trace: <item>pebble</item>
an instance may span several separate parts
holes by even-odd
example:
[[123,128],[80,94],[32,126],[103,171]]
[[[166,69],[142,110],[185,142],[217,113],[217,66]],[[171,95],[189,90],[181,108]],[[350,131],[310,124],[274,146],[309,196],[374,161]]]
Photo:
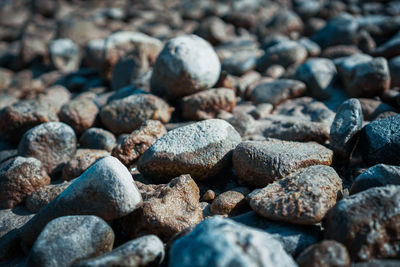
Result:
[[246,185],[253,187],[263,187],[288,175],[295,172],[299,169],[318,164],[329,165],[332,163],[332,151],[316,143],[306,143],[285,141],[270,139],[266,141],[246,141],[239,144],[235,149],[233,153],[233,165],[239,180]]
[[228,41],[233,30],[233,29],[230,25],[226,23],[220,18],[215,16],[211,16],[203,20],[198,27],[195,32],[195,34],[203,38],[209,42],[214,45]]
[[230,156],[233,150],[241,140],[239,133],[228,123],[219,119],[211,119],[180,127],[169,132],[155,142],[140,158],[138,164],[138,168],[141,173],[149,178],[158,179],[165,181],[182,174],[190,174],[194,180],[202,180],[216,176],[230,165],[231,161]]
[[398,236],[400,230],[396,221],[399,216],[400,186],[388,185],[390,186],[372,188],[343,199],[336,204],[327,214],[324,234],[324,238],[338,241],[346,246],[350,254],[352,261],[368,261],[375,258],[389,258],[396,257],[400,251],[396,241],[393,237]]
[[33,157],[39,159],[42,163],[47,173],[51,176],[61,171],[63,167],[76,153],[77,139],[74,131],[71,127],[64,123],[58,122],[48,122],[39,125],[26,132],[19,143],[18,150],[19,155],[26,157]]
[[393,87],[397,86],[398,88],[400,85],[400,55],[393,58],[389,61],[389,67],[391,79],[391,86]]
[[83,133],[79,139],[79,143],[82,148],[94,149],[105,150],[111,152],[114,147],[115,147],[116,143],[116,139],[114,135],[110,132],[101,128],[97,128],[93,127],[88,129]]
[[112,132],[117,135],[124,133],[130,133],[140,127],[143,122],[147,120],[159,120],[163,123],[167,123],[170,119],[172,110],[166,102],[156,96],[148,94],[137,94],[118,100],[114,100],[102,108],[100,112],[101,121]]
[[36,191],[28,196],[25,201],[25,205],[28,211],[33,212],[38,212],[45,206],[49,203],[65,190],[74,180],[70,180],[72,181],[65,181],[61,183],[55,184],[50,184],[46,186],[40,188]]
[[12,208],[17,205],[22,203],[25,199],[28,196],[34,192],[50,183],[50,178],[39,160],[30,157],[26,158],[17,156],[0,164],[0,208]]
[[400,33],[397,33],[390,39],[386,42],[377,47],[373,52],[373,55],[376,56],[382,56],[387,58],[391,58],[399,55],[400,47]]
[[251,100],[255,103],[259,104],[260,103],[268,103],[273,105],[277,105],[284,101],[288,99],[295,98],[303,95],[306,91],[306,87],[304,83],[299,81],[287,79],[279,79],[268,82],[261,83],[256,86],[252,89],[251,96]]
[[147,192],[143,193],[143,203],[142,207],[122,219],[122,227],[125,233],[132,238],[146,234],[155,234],[166,242],[176,234],[188,227],[198,224],[203,218],[199,200],[200,198],[198,187],[190,175],[182,175],[173,179],[167,184],[155,185],[151,187],[147,187]]
[[56,198],[43,208],[21,229],[22,233],[22,240],[26,246],[31,246],[46,224],[50,221],[61,216],[85,214],[96,215],[108,221],[122,217],[130,213],[142,204],[142,198],[133,180],[131,175],[124,165],[113,157],[109,156],[99,160],[88,169],[69,186]]
[[342,190],[342,181],[334,169],[325,165],[315,165],[301,169],[294,173],[287,175],[282,179],[266,186],[265,188],[255,190],[248,195],[249,202],[252,209],[257,213],[269,219],[274,220],[306,225],[320,222],[324,217],[328,210],[334,206]]
[[229,73],[233,75],[240,76],[244,74],[249,71],[253,70],[256,66],[257,62],[257,56],[255,52],[253,51],[248,51],[244,50],[237,53],[235,53],[231,56],[227,58],[225,58],[222,62],[222,69]]
[[214,191],[212,190],[208,190],[203,194],[202,198],[204,202],[205,201],[210,202],[214,200],[216,195]]
[[34,244],[29,254],[27,261],[27,266],[70,266],[75,262],[85,258],[94,257],[106,252],[111,251],[114,241],[114,233],[111,227],[103,220],[97,216],[82,215],[78,216],[66,216],[55,219],[49,222],[40,234]]
[[218,88],[214,89],[211,89],[199,92],[182,98],[181,102],[182,110],[182,118],[189,120],[202,120],[211,119],[215,118],[218,113],[222,111],[230,112],[234,108],[236,104],[236,96],[234,91],[230,89],[226,88]]
[[368,121],[372,121],[377,119],[382,113],[389,112],[395,112],[396,110],[391,106],[381,101],[373,99],[365,98],[357,98],[360,102],[362,108],[363,116],[364,120]]
[[210,209],[213,214],[223,215],[225,214],[234,215],[245,211],[248,206],[247,204],[245,195],[249,194],[249,190],[246,188],[238,188],[236,189],[227,191],[220,194],[215,198],[211,204]]
[[67,73],[72,71],[76,71],[79,67],[81,59],[81,57],[78,45],[76,44],[70,39],[64,38],[66,39],[56,39],[50,42],[49,51],[52,63],[56,69],[62,72]]
[[174,267],[193,266],[193,262],[198,266],[210,265],[224,267],[235,265],[236,266],[278,266],[282,267],[297,266],[294,261],[284,250],[279,241],[267,233],[235,222],[229,219],[225,219],[218,217],[214,217],[204,221],[199,224],[189,233],[178,239],[173,243],[169,253],[169,266]]
[[217,56],[211,45],[206,41],[200,37],[195,35],[184,35],[172,39],[167,42],[157,58],[153,68],[153,72],[151,78],[151,91],[157,95],[165,97],[169,99],[176,99],[188,95],[213,87],[219,78],[221,65]]
[[157,236],[153,235],[147,235],[142,237],[132,240],[116,248],[109,252],[96,257],[81,261],[73,266],[78,267],[122,266],[158,266],[163,261],[165,254],[164,250],[164,246],[162,242]]

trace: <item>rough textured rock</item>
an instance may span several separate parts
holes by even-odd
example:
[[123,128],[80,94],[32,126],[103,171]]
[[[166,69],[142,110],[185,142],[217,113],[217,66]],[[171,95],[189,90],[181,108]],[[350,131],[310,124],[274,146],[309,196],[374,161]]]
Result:
[[382,164],[378,164],[366,170],[356,178],[350,190],[350,194],[355,194],[373,187],[379,187],[389,185],[400,185],[400,166],[395,166]]
[[91,99],[84,97],[81,98],[75,99],[70,101],[64,105],[62,107],[58,114],[60,121],[64,122],[72,127],[77,135],[80,135],[95,124],[97,116],[99,109],[95,103]]
[[124,165],[113,157],[109,156],[99,160],[87,170],[56,198],[38,212],[22,229],[22,238],[25,245],[31,246],[45,225],[54,218],[69,215],[89,214],[98,216],[107,221],[119,218],[130,213],[142,204],[142,198],[133,180],[131,175]]
[[319,144],[313,143],[307,143],[293,142],[270,139],[266,141],[246,141],[239,144],[233,152],[233,164],[239,180],[245,184],[254,187],[263,187],[292,173],[301,168],[319,164],[330,165],[332,161],[332,151]]
[[330,148],[334,151],[334,155],[336,159],[344,161],[348,160],[350,158],[356,144],[359,132],[360,132],[362,127],[363,119],[362,109],[360,103],[357,99],[352,98],[347,100],[341,104],[338,108],[336,115],[330,129]]
[[165,124],[169,121],[172,110],[166,102],[156,96],[148,94],[137,94],[118,100],[114,100],[102,108],[100,112],[100,116],[103,124],[115,134],[129,133],[138,128],[139,128],[142,123],[147,120],[159,120]]
[[188,175],[182,175],[173,179],[170,183],[159,185],[149,188],[147,192],[143,194],[143,206],[129,215],[122,219],[122,225],[124,232],[131,237],[135,237],[146,234],[155,234],[164,241],[168,241],[172,236],[180,232],[186,228],[198,224],[202,219],[202,210],[199,201],[199,189],[193,179]]
[[225,219],[218,217],[214,217],[204,221],[197,226],[189,233],[178,239],[173,243],[170,251],[169,266],[203,266],[207,265],[218,266],[272,266],[297,266],[294,261],[283,249],[281,244],[274,238],[270,235],[257,229],[245,226],[229,219]]
[[167,132],[164,126],[161,122],[152,120],[148,120],[143,123],[140,128],[134,131],[129,135],[124,138],[112,151],[112,155],[120,160],[123,164],[127,166],[131,165],[136,162],[139,158],[155,141],[163,136]]
[[19,204],[25,200],[25,198],[34,192],[50,183],[50,178],[47,174],[40,161],[34,158],[15,157],[0,164],[0,208],[11,208]]
[[396,257],[399,253],[398,238],[400,231],[398,224],[398,219],[400,216],[400,187],[392,185],[390,186],[372,188],[349,197],[343,199],[337,203],[335,207],[330,210],[326,218],[325,239],[333,239],[345,245],[349,251],[353,261],[367,261],[376,258],[389,258]]
[[151,89],[155,94],[172,99],[179,98],[212,87],[217,81],[219,77],[221,65],[217,56],[211,45],[203,39],[195,35],[184,35],[172,39],[167,42],[157,58],[155,62],[151,79]]
[[299,81],[287,79],[279,79],[268,82],[261,83],[256,86],[252,89],[251,96],[251,100],[256,103],[269,103],[275,105],[277,105],[286,100],[291,98],[295,98],[300,96],[304,94],[306,90],[305,84]]
[[210,119],[215,118],[219,111],[231,111],[236,104],[236,96],[234,91],[230,89],[226,88],[217,88],[203,91],[187,96],[182,99],[182,117],[189,120],[199,120]]
[[289,222],[297,224],[314,224],[320,222],[324,217],[328,210],[334,206],[338,197],[341,193],[342,189],[342,181],[334,169],[325,165],[316,165],[301,169],[294,173],[290,174],[281,180],[275,182],[261,189],[257,189],[248,195],[249,202],[252,209],[259,214],[265,217],[273,220]]
[[359,146],[362,152],[363,159],[370,165],[381,163],[395,165],[400,165],[400,155],[398,152],[400,148],[400,131],[397,130],[400,128],[400,115],[396,115],[374,121],[365,126],[362,130],[361,133]]
[[349,254],[345,246],[338,242],[331,240],[325,240],[321,242],[313,245],[304,250],[296,259],[296,261],[300,267],[306,267],[329,266],[338,266],[349,267],[351,262]]
[[74,157],[70,158],[72,159],[66,163],[62,170],[62,180],[70,180],[75,178],[81,175],[87,169],[97,160],[103,157],[110,155],[110,153],[104,150],[81,149],[78,149]]
[[27,197],[25,201],[25,205],[28,211],[33,212],[38,212],[38,211],[49,203],[65,190],[73,181],[67,181],[69,182],[65,182],[57,184],[51,184],[43,187],[39,189]]
[[35,242],[29,255],[27,261],[27,266],[70,266],[75,262],[87,258],[97,256],[103,253],[111,251],[114,241],[114,233],[112,229],[107,223],[97,216],[84,216],[66,216],[55,219],[48,223]]
[[160,264],[164,258],[165,253],[164,250],[164,246],[161,240],[157,236],[153,235],[147,235],[134,240],[132,240],[116,248],[110,252],[104,254],[97,257],[82,261],[81,261],[73,266],[80,267],[87,267],[116,266],[151,266],[155,265],[156,266]]
[[213,177],[230,165],[231,159],[231,152],[241,140],[240,136],[230,124],[220,119],[212,119],[195,123],[172,130],[155,142],[140,158],[138,164],[139,171],[146,176],[157,179],[167,180],[182,174],[190,174],[196,180],[200,180]]
[[110,151],[115,147],[116,143],[116,139],[114,135],[110,132],[106,130],[99,128],[91,128],[87,130],[80,136],[79,143],[80,144],[82,148],[96,149]]
[[245,197],[250,191],[246,188],[235,188],[237,189],[227,191],[222,193],[216,197],[213,201],[210,206],[210,211],[214,214],[218,214],[222,215],[226,214],[233,215],[244,211],[248,206]]
[[40,160],[48,173],[52,175],[60,171],[64,165],[66,163],[73,157],[76,151],[77,140],[73,129],[69,126],[60,122],[47,122],[39,125],[26,132],[19,143],[18,152],[21,156],[38,158]]

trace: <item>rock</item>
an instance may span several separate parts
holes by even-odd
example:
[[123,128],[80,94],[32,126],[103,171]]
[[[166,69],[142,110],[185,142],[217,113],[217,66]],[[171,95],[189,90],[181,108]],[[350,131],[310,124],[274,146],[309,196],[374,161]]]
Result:
[[400,261],[398,260],[372,260],[368,262],[361,262],[353,263],[352,266],[355,267],[378,267],[382,266],[387,267],[396,267],[399,265]]
[[61,121],[69,125],[73,128],[77,135],[80,135],[95,124],[97,116],[99,109],[97,105],[91,99],[83,97],[83,98],[74,99],[63,105],[61,109],[58,114]]
[[230,89],[226,88],[217,88],[203,91],[184,97],[181,102],[182,108],[182,118],[189,120],[199,120],[210,119],[215,118],[217,114],[221,111],[226,111],[228,112],[232,110],[236,104],[236,96],[234,91]]
[[203,201],[211,202],[212,201],[215,199],[215,192],[212,190],[207,190],[203,195],[202,197]]
[[353,45],[334,45],[336,46],[331,46],[324,49],[321,54],[321,57],[326,58],[328,58],[332,60],[337,59],[344,57],[348,57],[357,54],[362,54],[362,51],[357,48],[357,46]]
[[137,129],[144,121],[152,119],[155,120],[159,120],[165,124],[169,121],[172,110],[166,102],[156,96],[148,94],[136,94],[119,100],[115,100],[103,107],[100,112],[100,116],[103,124],[115,134],[129,133]]
[[222,63],[222,69],[229,73],[230,74],[238,76],[241,76],[247,72],[252,70],[256,67],[257,61],[257,56],[255,52],[253,51],[240,51],[242,52],[235,53],[231,56],[229,57],[224,59]]
[[397,86],[398,88],[400,85],[400,55],[393,58],[389,61],[389,67],[391,79],[391,86],[393,87]]
[[75,18],[68,16],[59,21],[57,29],[56,37],[59,39],[69,39],[78,45],[83,47],[90,40],[100,38],[106,35],[108,31],[104,29],[100,30],[94,23],[93,21],[87,19],[81,18]]
[[256,119],[263,119],[269,116],[274,108],[272,104],[266,103],[262,103],[258,105],[257,105],[256,109],[250,112],[251,115]]
[[210,17],[208,17],[201,21],[200,25],[198,27],[195,32],[195,34],[205,39],[213,45],[221,43],[228,41],[229,38],[232,34],[234,29],[224,22],[221,18],[214,16]]
[[[5,107],[10,106],[18,102],[18,98],[15,96],[10,94],[4,93],[0,93],[0,110],[4,108]],[[0,85],[1,87],[1,83]]]
[[211,212],[214,214],[224,215],[225,214],[233,215],[241,212],[248,207],[245,197],[245,195],[249,193],[249,190],[245,188],[241,188],[239,189],[226,191],[216,197],[213,201],[210,207]]
[[40,161],[34,158],[15,157],[0,164],[0,208],[12,208],[24,201],[26,197],[39,189],[50,183],[50,178],[46,172]]
[[377,47],[372,53],[375,56],[382,56],[386,58],[391,58],[399,55],[400,53],[400,32],[398,32],[398,33],[391,38],[391,39]]
[[246,185],[253,187],[263,187],[273,182],[283,178],[290,174],[295,172],[299,169],[318,164],[330,165],[332,161],[332,151],[316,143],[307,143],[293,142],[270,139],[266,141],[246,141],[239,144],[234,150],[232,159],[234,168],[239,180]]
[[184,35],[172,39],[167,42],[157,58],[153,68],[151,80],[151,90],[156,94],[170,99],[174,99],[189,95],[211,87],[216,83],[219,77],[221,65],[217,56],[211,45],[203,39],[195,35]]
[[115,147],[116,143],[116,139],[114,135],[110,132],[101,128],[93,128],[95,127],[88,129],[80,136],[79,143],[80,144],[82,148],[96,149],[110,151]]
[[142,174],[151,178],[167,181],[173,177],[183,174],[190,174],[196,180],[203,180],[214,176],[230,165],[232,151],[241,140],[239,133],[228,123],[219,119],[212,119],[195,123],[172,130],[156,141],[140,158],[138,164],[138,169]]
[[182,231],[186,228],[198,224],[202,219],[202,210],[199,201],[199,189],[193,179],[188,175],[182,175],[173,179],[167,184],[156,185],[147,192],[143,194],[143,206],[126,217],[122,218],[122,227],[125,233],[132,238],[146,234],[154,234],[161,238],[165,242],[178,233]]
[[350,190],[350,194],[355,194],[373,187],[379,187],[389,185],[400,185],[400,166],[395,166],[382,164],[378,164],[370,168],[365,171],[356,178]]
[[271,221],[257,214],[253,211],[251,211],[238,216],[231,217],[231,219],[242,224],[252,227],[258,228],[265,231],[279,241],[282,245],[285,251],[289,254],[293,256],[297,255],[307,247],[318,242],[321,239],[322,235],[321,227],[314,225],[298,225],[281,222],[277,222]]
[[265,71],[269,67],[273,65],[280,65],[286,68],[294,64],[299,64],[303,63],[307,56],[307,50],[300,44],[294,41],[282,41],[266,49],[264,55],[258,60],[257,67],[260,72]]
[[116,248],[110,252],[104,254],[97,257],[86,260],[81,261],[73,266],[79,267],[122,266],[156,266],[160,265],[164,258],[165,254],[164,250],[164,246],[162,242],[157,236],[153,235],[147,235],[134,240],[132,240]]
[[300,267],[304,267],[329,266],[338,266],[349,267],[351,262],[349,254],[345,246],[338,242],[331,240],[325,240],[321,242],[313,245],[304,250],[297,258],[296,261]]
[[256,122],[253,117],[249,114],[242,112],[238,112],[231,117],[227,119],[227,123],[228,121],[242,137],[248,136],[254,134],[256,131]]
[[75,133],[71,127],[61,122],[48,122],[39,125],[27,131],[19,142],[18,151],[19,155],[27,157],[33,157],[40,160],[48,174],[53,175],[60,171],[65,164],[75,155],[77,142]]
[[97,216],[82,215],[80,216],[66,216],[55,219],[48,223],[35,242],[29,254],[27,261],[27,266],[70,266],[75,262],[87,258],[94,257],[112,250],[114,239],[114,233],[112,229],[107,223]]
[[364,120],[368,121],[372,121],[378,118],[382,113],[389,112],[395,112],[396,110],[391,106],[378,100],[365,98],[359,98],[359,99],[362,109]]
[[49,203],[65,190],[74,180],[70,181],[65,181],[61,183],[57,184],[51,184],[43,187],[39,189],[27,197],[25,201],[25,205],[28,211],[33,212],[37,212]]
[[68,39],[57,39],[50,42],[49,51],[52,63],[55,68],[65,73],[75,71],[79,68],[81,58],[79,48],[72,40]]
[[251,93],[251,100],[256,103],[269,103],[275,105],[277,105],[286,100],[291,98],[295,98],[300,96],[304,94],[306,90],[305,84],[299,81],[287,79],[280,79],[267,82],[261,83],[254,87]]
[[58,121],[58,118],[56,112],[52,107],[50,103],[43,101],[27,100],[23,100],[25,101],[20,101],[10,106],[8,106],[0,110],[0,132],[16,142],[18,142],[25,132],[34,127],[42,123],[54,121]]
[[157,140],[167,133],[167,131],[164,126],[161,122],[152,120],[148,120],[143,123],[140,128],[139,128],[123,139],[112,151],[112,155],[120,160],[124,165],[129,166],[136,162],[143,153]]
[[309,57],[317,57],[320,55],[321,51],[321,49],[319,45],[313,41],[307,38],[304,37],[298,40],[299,45],[300,44],[306,49]]
[[337,71],[335,66],[331,60],[324,58],[313,58],[309,59],[298,68],[295,75],[296,79],[304,82],[307,86],[308,91],[309,95],[319,100],[329,99],[332,96],[329,90],[335,80]]
[[278,8],[278,9],[273,16],[272,19],[267,19],[268,23],[259,23],[257,29],[258,35],[265,36],[274,33],[278,33],[289,34],[293,32],[301,32],[303,28],[303,23],[300,17],[296,13],[291,10],[284,8]]
[[104,150],[81,149],[78,149],[74,157],[70,158],[72,159],[66,163],[62,170],[62,180],[70,180],[75,178],[79,176],[90,167],[93,163],[99,159],[110,155],[110,153]]
[[331,126],[330,133],[330,147],[333,151],[336,159],[341,160],[347,161],[351,156],[356,144],[358,135],[361,130],[363,121],[363,117],[361,105],[358,99],[353,98],[347,100],[340,105],[338,109],[334,120]]
[[325,165],[317,165],[304,168],[286,176],[281,180],[275,182],[261,189],[257,189],[248,195],[249,202],[252,209],[257,213],[269,219],[305,225],[318,223],[323,219],[328,210],[334,206],[338,197],[342,190],[342,182],[340,178],[333,168]]
[[400,115],[396,115],[374,121],[365,126],[361,131],[360,142],[358,146],[361,150],[364,161],[370,165],[381,163],[395,165],[400,165],[400,156],[398,152],[400,148],[400,133],[398,130],[400,126]]
[[43,208],[21,229],[22,233],[22,238],[26,246],[31,246],[45,225],[53,219],[63,216],[70,215],[88,214],[98,216],[107,221],[117,219],[130,213],[142,204],[142,199],[133,180],[131,175],[124,165],[113,157],[109,156],[99,160],[88,169],[55,199]]
[[325,238],[335,240],[345,245],[349,252],[353,261],[368,261],[375,258],[389,258],[396,257],[399,252],[398,242],[395,237],[399,235],[400,230],[397,221],[399,217],[400,190],[399,186],[390,185],[390,186],[372,188],[341,200],[329,212],[326,217]]
[[176,240],[172,245],[169,255],[169,266],[173,267],[182,266],[193,266],[194,261],[197,266],[211,265],[216,266],[272,266],[296,266],[294,261],[283,249],[281,244],[269,234],[253,228],[242,225],[231,220],[218,217],[213,217],[204,221],[194,228],[191,232]]

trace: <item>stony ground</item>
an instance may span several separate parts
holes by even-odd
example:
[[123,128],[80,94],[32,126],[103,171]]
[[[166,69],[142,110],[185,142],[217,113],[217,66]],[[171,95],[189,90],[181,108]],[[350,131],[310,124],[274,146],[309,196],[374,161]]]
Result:
[[256,266],[278,267],[283,266],[400,266],[400,1],[328,0],[234,0],[230,1],[194,0],[1,0],[0,5],[0,266],[203,266],[207,267]]

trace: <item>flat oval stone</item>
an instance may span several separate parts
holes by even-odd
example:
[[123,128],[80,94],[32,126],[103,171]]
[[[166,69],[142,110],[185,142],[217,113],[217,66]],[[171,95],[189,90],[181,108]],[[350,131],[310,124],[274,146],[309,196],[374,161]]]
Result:
[[251,94],[251,100],[256,103],[269,103],[275,105],[277,105],[286,100],[289,99],[298,97],[304,94],[306,90],[306,86],[303,82],[294,80],[286,79],[279,79],[268,82],[264,82],[254,87]]

